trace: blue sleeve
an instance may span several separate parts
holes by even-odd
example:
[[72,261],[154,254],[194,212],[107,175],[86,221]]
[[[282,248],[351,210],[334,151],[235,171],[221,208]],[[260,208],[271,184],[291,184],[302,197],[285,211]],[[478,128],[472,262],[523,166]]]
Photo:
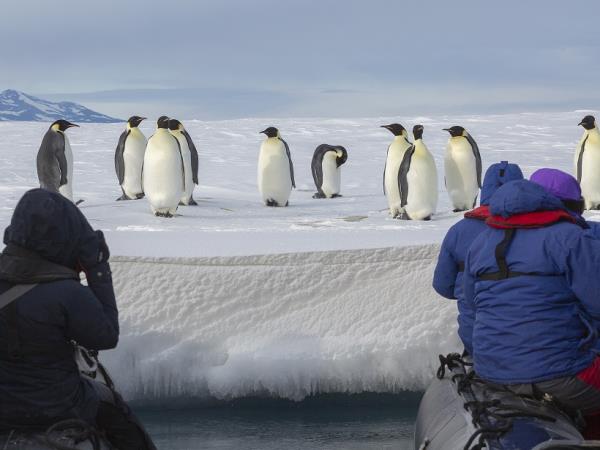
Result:
[[600,222],[590,221],[586,221],[589,226],[589,228],[586,232],[586,234],[588,234],[597,239],[600,239]]
[[86,348],[90,350],[104,350],[114,348],[118,344],[119,331],[118,314],[110,270],[108,263],[103,263],[92,269],[87,275],[88,287],[81,286],[77,293],[68,302],[66,306],[67,324],[67,336]]
[[452,249],[456,240],[455,234],[451,228],[447,233],[442,244],[436,267],[434,273],[433,282],[432,284],[437,293],[446,298],[451,299],[456,299],[455,294],[455,287],[457,276],[459,272],[459,266],[452,253]]
[[598,274],[600,271],[600,240],[597,239],[586,233],[579,233],[570,244],[567,249],[565,273],[571,290],[581,303],[583,308],[595,323],[597,327],[600,325],[600,278]]
[[463,277],[463,297],[461,307],[461,316],[459,322],[459,334],[465,348],[470,355],[473,355],[473,348],[472,344],[473,338],[473,329],[475,318],[475,303],[474,299],[475,291],[475,276],[471,273],[470,254],[469,250],[465,262],[465,267]]

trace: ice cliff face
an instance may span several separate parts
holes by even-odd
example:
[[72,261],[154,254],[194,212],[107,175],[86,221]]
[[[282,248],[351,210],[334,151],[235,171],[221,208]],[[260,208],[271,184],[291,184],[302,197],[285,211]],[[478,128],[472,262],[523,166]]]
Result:
[[0,93],[0,121],[26,121],[53,122],[54,120],[63,119],[76,123],[109,123],[120,122],[121,120],[104,115],[72,102],[59,102],[57,103],[45,100],[14,90],[6,90]]
[[456,330],[456,303],[441,298],[431,289],[431,278],[438,250],[436,245],[412,247],[256,256],[198,258],[115,258],[112,265],[121,319],[121,339],[117,350],[100,354],[128,399],[151,400],[186,397],[230,399],[247,396],[262,395],[298,400],[312,394],[326,392],[393,392],[424,389],[434,375],[440,353],[460,350]]

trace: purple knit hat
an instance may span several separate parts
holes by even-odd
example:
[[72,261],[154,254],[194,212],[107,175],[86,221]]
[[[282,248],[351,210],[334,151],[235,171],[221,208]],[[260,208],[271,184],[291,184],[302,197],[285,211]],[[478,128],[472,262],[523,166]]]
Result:
[[533,173],[530,178],[530,181],[542,186],[551,194],[562,200],[573,200],[578,201],[582,199],[581,190],[580,185],[574,177],[560,170],[548,168],[542,168]]

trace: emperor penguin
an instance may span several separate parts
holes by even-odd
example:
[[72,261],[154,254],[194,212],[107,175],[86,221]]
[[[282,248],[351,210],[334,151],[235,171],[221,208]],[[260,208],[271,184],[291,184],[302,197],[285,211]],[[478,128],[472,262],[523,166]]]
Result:
[[576,177],[581,186],[582,194],[584,201],[586,210],[600,209],[600,169],[600,134],[594,117],[590,115],[586,115],[578,125],[584,127],[584,133],[577,147],[574,160]]
[[149,139],[144,157],[143,174],[143,184],[144,192],[149,201],[152,211],[156,216],[165,217],[173,217],[176,211],[184,191],[184,167],[179,142],[169,131],[169,117],[161,116],[157,122],[157,130]]
[[41,188],[61,193],[65,197],[73,202],[73,194],[72,190],[73,182],[73,156],[69,140],[65,132],[69,128],[79,126],[66,120],[56,120],[49,128],[44,136],[37,155],[37,172]]
[[315,150],[312,160],[311,166],[313,178],[318,192],[313,195],[313,198],[332,198],[341,197],[340,193],[341,175],[341,167],[347,160],[347,150],[342,146],[334,146],[326,144],[321,144]]
[[288,206],[288,202],[292,188],[295,188],[294,171],[290,152],[288,144],[282,139],[277,128],[273,127],[269,127],[261,132],[267,136],[261,145],[260,150],[258,164],[258,184],[260,193],[266,206],[274,207],[279,206]]
[[445,174],[445,184],[455,212],[468,210],[475,207],[481,185],[482,165],[480,153],[477,144],[471,135],[462,126],[453,126],[443,130],[449,132],[450,136],[446,149],[444,162]]
[[391,216],[394,218],[400,217],[403,212],[401,205],[400,183],[399,170],[405,153],[412,145],[408,138],[408,131],[400,124],[395,123],[388,125],[382,125],[381,127],[387,129],[394,135],[394,139],[388,147],[383,176],[383,191],[386,196]]
[[128,119],[125,130],[120,136],[115,153],[115,167],[118,180],[122,190],[122,196],[116,200],[127,200],[140,199],[144,197],[142,182],[142,170],[147,143],[147,139],[138,127],[141,122],[147,118],[134,115]]
[[399,171],[399,177],[402,213],[400,218],[410,220],[430,220],[436,210],[438,198],[438,190],[437,171],[434,159],[422,139],[424,129],[423,125],[415,125],[413,129],[414,143],[405,153]]
[[193,197],[194,186],[198,184],[198,153],[191,137],[181,122],[175,119],[170,119],[169,124],[169,129],[174,137],[178,140],[180,146],[184,167],[184,178],[185,186],[183,195],[179,204],[189,206],[197,204]]

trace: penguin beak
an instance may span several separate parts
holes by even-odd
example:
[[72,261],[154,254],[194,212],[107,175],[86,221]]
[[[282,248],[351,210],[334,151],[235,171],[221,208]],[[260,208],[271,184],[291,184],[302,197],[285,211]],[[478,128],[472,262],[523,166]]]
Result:
[[444,128],[443,131],[451,132],[450,131],[450,129],[446,128]]
[[75,127],[79,127],[79,125],[72,123],[68,123],[67,128]]
[[259,134],[265,134],[266,136],[266,130],[262,130],[264,131],[259,132]]
[[384,128],[389,130],[389,125],[382,125],[379,127]]
[[582,120],[579,124],[578,122],[578,126],[582,126],[583,125],[583,121]]
[[147,119],[146,117],[140,117],[140,122]]

